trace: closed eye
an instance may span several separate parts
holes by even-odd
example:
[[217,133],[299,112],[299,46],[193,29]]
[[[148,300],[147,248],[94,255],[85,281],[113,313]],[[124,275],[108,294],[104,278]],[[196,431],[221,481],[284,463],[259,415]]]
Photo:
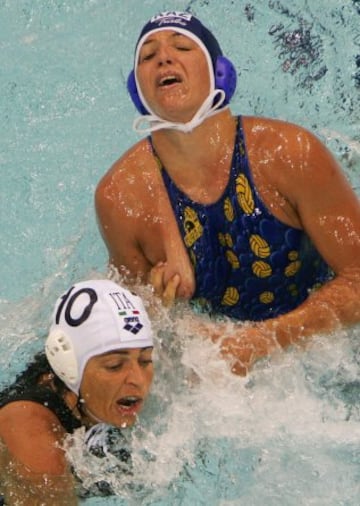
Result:
[[155,55],[155,52],[151,52],[153,53],[150,53],[141,57],[140,62],[140,63],[144,61],[148,61],[152,59]]
[[105,365],[104,368],[109,371],[115,371],[119,370],[123,367],[124,363],[123,361],[119,362],[118,362],[110,364]]
[[142,359],[140,360],[139,361],[139,365],[142,367],[146,367],[154,362],[150,359]]

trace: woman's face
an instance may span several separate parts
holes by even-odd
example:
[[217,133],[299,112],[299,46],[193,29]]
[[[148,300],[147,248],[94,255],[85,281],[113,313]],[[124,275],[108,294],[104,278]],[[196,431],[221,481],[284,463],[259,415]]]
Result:
[[141,91],[152,111],[162,118],[172,121],[185,122],[190,121],[210,92],[210,80],[208,62],[202,49],[191,38],[172,30],[163,30],[149,35],[140,49],[136,72]]
[[80,389],[80,396],[83,402],[82,410],[95,423],[100,420],[118,427],[132,426],[138,415],[149,392],[153,377],[152,348],[123,349],[113,351],[90,358],[85,368]]

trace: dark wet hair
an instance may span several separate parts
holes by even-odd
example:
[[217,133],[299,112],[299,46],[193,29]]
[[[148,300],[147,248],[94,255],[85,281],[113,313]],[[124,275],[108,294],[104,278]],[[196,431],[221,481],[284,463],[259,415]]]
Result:
[[48,374],[53,374],[54,378],[53,382],[56,394],[61,398],[68,389],[64,383],[58,378],[51,368],[51,367],[44,352],[43,351],[36,354],[33,359],[23,371],[17,375],[14,381],[0,392],[0,407],[4,404],[9,397],[17,397],[21,395],[30,388],[38,386],[43,375]]

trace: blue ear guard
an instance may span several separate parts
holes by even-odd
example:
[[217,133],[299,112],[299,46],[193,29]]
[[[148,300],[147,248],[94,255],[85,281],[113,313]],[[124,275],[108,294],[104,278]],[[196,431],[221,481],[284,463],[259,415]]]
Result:
[[[237,74],[234,66],[230,60],[223,56],[219,56],[216,58],[215,71],[215,88],[223,90],[225,93],[225,99],[222,105],[222,107],[229,103],[235,91],[237,82]],[[127,81],[127,89],[134,104],[138,111],[143,115],[149,114],[149,113],[143,104],[138,93],[136,84],[134,71],[132,70],[129,75]]]
[[223,90],[225,93],[225,99],[222,105],[224,106],[229,103],[235,91],[237,82],[237,77],[236,70],[234,66],[230,60],[223,56],[218,56],[216,60],[215,69],[215,88]]
[[150,114],[149,113],[146,109],[142,103],[142,102],[138,93],[137,87],[135,79],[135,75],[134,70],[132,70],[129,75],[127,81],[127,88],[131,98],[136,108],[140,113],[142,115]]

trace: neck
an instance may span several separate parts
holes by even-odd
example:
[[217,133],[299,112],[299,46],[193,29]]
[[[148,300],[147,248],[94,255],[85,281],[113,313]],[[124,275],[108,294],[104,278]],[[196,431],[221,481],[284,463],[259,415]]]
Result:
[[236,120],[228,111],[224,111],[216,117],[210,118],[190,134],[160,131],[152,134],[153,143],[156,153],[165,169],[177,186],[193,200],[205,204],[211,204],[218,199],[227,183],[233,154],[236,130]]
[[[225,152],[233,150],[233,143],[235,132],[235,121],[229,109],[224,109],[217,114],[207,119],[192,132],[186,133],[173,130],[160,130],[152,133],[152,141],[156,152],[160,158],[164,166],[168,169],[177,165],[177,160],[182,167],[187,161],[192,165],[198,167],[204,164],[208,165],[210,160],[214,163],[218,163],[219,159],[223,157]],[[228,147],[229,139],[231,144]]]
[[77,408],[80,415],[82,424],[86,426],[88,428],[98,423],[106,423],[95,415],[92,411],[88,409],[84,400],[80,398],[77,403]]
[[192,132],[197,127],[202,124],[205,119],[217,114],[221,111],[221,107],[226,98],[223,90],[219,89],[213,89],[209,94],[197,111],[189,121],[185,122],[178,122],[165,119],[162,118],[155,113],[147,106],[150,114],[143,115],[135,119],[133,126],[134,130],[138,133],[148,133],[164,129],[169,130],[170,129],[186,133]]

